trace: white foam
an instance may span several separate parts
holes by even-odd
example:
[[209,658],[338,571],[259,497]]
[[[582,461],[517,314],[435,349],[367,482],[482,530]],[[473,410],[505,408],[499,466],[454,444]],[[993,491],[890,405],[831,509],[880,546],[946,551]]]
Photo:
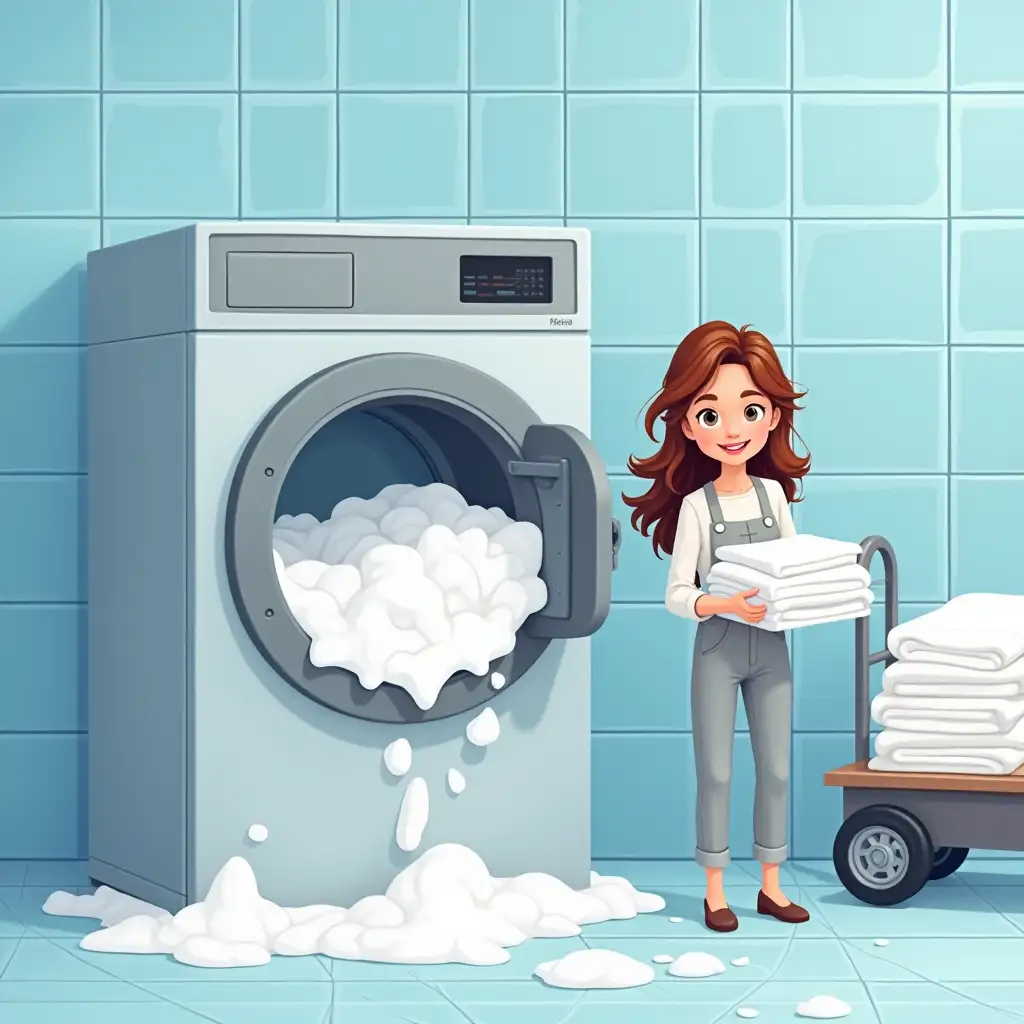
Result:
[[577,936],[582,926],[664,910],[662,897],[637,891],[624,878],[593,876],[590,888],[577,892],[550,875],[533,873],[505,879],[491,877],[482,858],[464,846],[446,844],[433,847],[397,875],[384,894],[365,898],[348,909],[320,906],[284,909],[261,897],[251,867],[243,858],[232,858],[218,874],[205,901],[188,907],[174,915],[103,887],[94,895],[53,894],[43,907],[50,914],[99,918],[105,928],[83,938],[82,948],[108,952],[170,954],[183,962],[206,967],[228,967],[266,962],[271,954],[290,956],[320,953],[334,958],[392,963],[497,965],[509,961],[508,949],[532,938]]
[[309,514],[279,517],[272,534],[274,564],[284,599],[299,625],[311,637],[310,662],[317,667],[335,666],[352,671],[366,689],[373,690],[385,682],[404,688],[422,710],[433,706],[442,687],[455,672],[486,673],[491,662],[513,651],[517,631],[527,617],[547,604],[547,588],[539,577],[543,545],[541,530],[532,523],[512,521],[501,509],[469,506],[458,490],[437,482],[424,487],[402,484],[384,488],[374,499],[348,498],[336,505],[329,520],[321,523]]
[[808,1000],[799,1004],[796,1008],[796,1014],[801,1017],[817,1019],[838,1019],[849,1015],[852,1011],[851,1006],[833,996],[825,994],[815,996]]
[[879,938],[874,940],[874,945],[877,947],[884,947],[889,945],[889,940],[884,938]]
[[452,768],[447,771],[446,779],[448,787],[451,793],[456,796],[460,795],[466,789],[466,778],[458,769]]
[[683,919],[682,917],[673,916],[668,918],[668,921],[675,924],[682,923]]
[[658,964],[669,964],[673,962],[674,958],[668,954],[658,954],[652,957],[652,962]]
[[733,959],[730,962],[732,966],[739,967],[744,967],[749,965],[750,961],[749,957],[745,956],[741,956]]
[[500,737],[500,723],[493,709],[488,707],[470,721],[466,728],[466,738],[471,744],[482,747],[487,746],[495,742]]
[[402,799],[396,829],[396,842],[402,851],[409,852],[416,850],[419,846],[429,818],[429,790],[423,777],[415,777],[408,784]]
[[496,690],[500,690],[506,684],[506,679],[504,675],[498,672],[493,672],[490,677],[490,685]]
[[750,1007],[739,1007],[736,1011],[736,1015],[741,1018],[748,1019],[752,1019],[759,1016],[759,1011]]
[[650,966],[619,952],[601,949],[580,949],[556,960],[540,963],[533,972],[546,984],[554,987],[576,989],[622,989],[643,986],[654,980],[655,972]]
[[397,777],[402,777],[411,769],[412,761],[412,748],[408,740],[404,738],[398,738],[387,745],[383,754],[385,766],[390,773]]
[[255,843],[262,843],[266,841],[269,835],[269,831],[266,825],[257,823],[253,823],[248,830],[247,835],[250,840]]
[[668,973],[676,977],[694,979],[711,977],[725,972],[725,965],[716,957],[710,954],[702,952],[687,952],[676,958],[668,969]]

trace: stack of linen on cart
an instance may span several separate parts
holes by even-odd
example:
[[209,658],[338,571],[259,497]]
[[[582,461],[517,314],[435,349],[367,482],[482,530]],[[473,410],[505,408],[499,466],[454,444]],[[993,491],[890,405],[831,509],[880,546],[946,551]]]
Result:
[[868,768],[888,771],[1008,775],[1024,764],[1024,597],[992,594],[969,594],[954,598],[940,609],[895,627],[888,636],[888,651],[899,660],[885,669],[882,692],[872,702],[872,717],[882,727]]
[[[750,602],[767,605],[766,616],[757,626],[774,632],[869,615],[872,597],[869,572],[857,563],[862,550],[858,544],[805,534],[762,542],[724,546],[717,549],[718,562],[711,568],[706,581],[708,594],[725,597],[755,589],[759,592]],[[731,614],[723,618],[736,619]]]

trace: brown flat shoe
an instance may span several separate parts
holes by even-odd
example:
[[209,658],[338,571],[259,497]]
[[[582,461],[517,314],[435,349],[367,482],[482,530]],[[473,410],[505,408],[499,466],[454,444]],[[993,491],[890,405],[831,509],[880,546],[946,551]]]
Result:
[[770,916],[783,923],[792,924],[804,923],[809,921],[810,916],[807,910],[793,903],[783,906],[778,905],[766,895],[763,891],[759,891],[757,899],[757,912],[762,915]]
[[738,926],[737,917],[731,909],[727,907],[712,911],[706,899],[704,902],[705,924],[708,929],[717,932],[731,932],[737,930]]

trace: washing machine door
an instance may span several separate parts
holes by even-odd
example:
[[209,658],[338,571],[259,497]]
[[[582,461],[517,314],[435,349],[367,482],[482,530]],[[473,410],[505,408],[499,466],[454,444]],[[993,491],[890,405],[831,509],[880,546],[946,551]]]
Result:
[[[489,676],[498,671],[510,686],[524,675],[552,640],[588,636],[599,628],[608,614],[619,527],[612,518],[610,488],[603,464],[589,438],[571,426],[544,423],[522,397],[494,378],[460,362],[416,353],[388,353],[347,360],[310,377],[280,399],[254,431],[237,464],[229,494],[226,519],[226,565],[229,584],[240,620],[255,646],[285,681],[325,707],[360,718],[395,723],[443,718],[474,709],[496,695]],[[493,662],[482,676],[462,671],[449,679],[432,708],[421,710],[403,688],[386,684],[368,691],[348,669],[314,667],[309,659],[310,639],[289,611],[278,583],[271,550],[271,528],[280,514],[310,512],[323,521],[337,502],[351,496],[370,498],[389,483],[423,484],[437,480],[457,488],[469,504],[502,508],[512,519],[535,523],[545,537],[540,575],[548,588],[548,604],[522,624],[513,652]]]

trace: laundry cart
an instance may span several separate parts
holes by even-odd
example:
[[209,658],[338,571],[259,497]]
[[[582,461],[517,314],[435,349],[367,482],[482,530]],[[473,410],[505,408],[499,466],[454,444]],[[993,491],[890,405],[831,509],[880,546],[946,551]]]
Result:
[[[835,838],[832,857],[838,877],[846,889],[861,902],[877,906],[894,906],[914,896],[928,881],[949,877],[963,864],[971,848],[1024,851],[1024,766],[1008,775],[870,771],[871,667],[881,662],[890,665],[895,659],[886,648],[871,652],[869,617],[855,621],[855,762],[826,773],[824,785],[843,788],[843,822]],[[898,565],[892,545],[880,535],[864,539],[859,563],[867,569],[876,553],[882,558],[885,581],[885,638],[898,622]]]

